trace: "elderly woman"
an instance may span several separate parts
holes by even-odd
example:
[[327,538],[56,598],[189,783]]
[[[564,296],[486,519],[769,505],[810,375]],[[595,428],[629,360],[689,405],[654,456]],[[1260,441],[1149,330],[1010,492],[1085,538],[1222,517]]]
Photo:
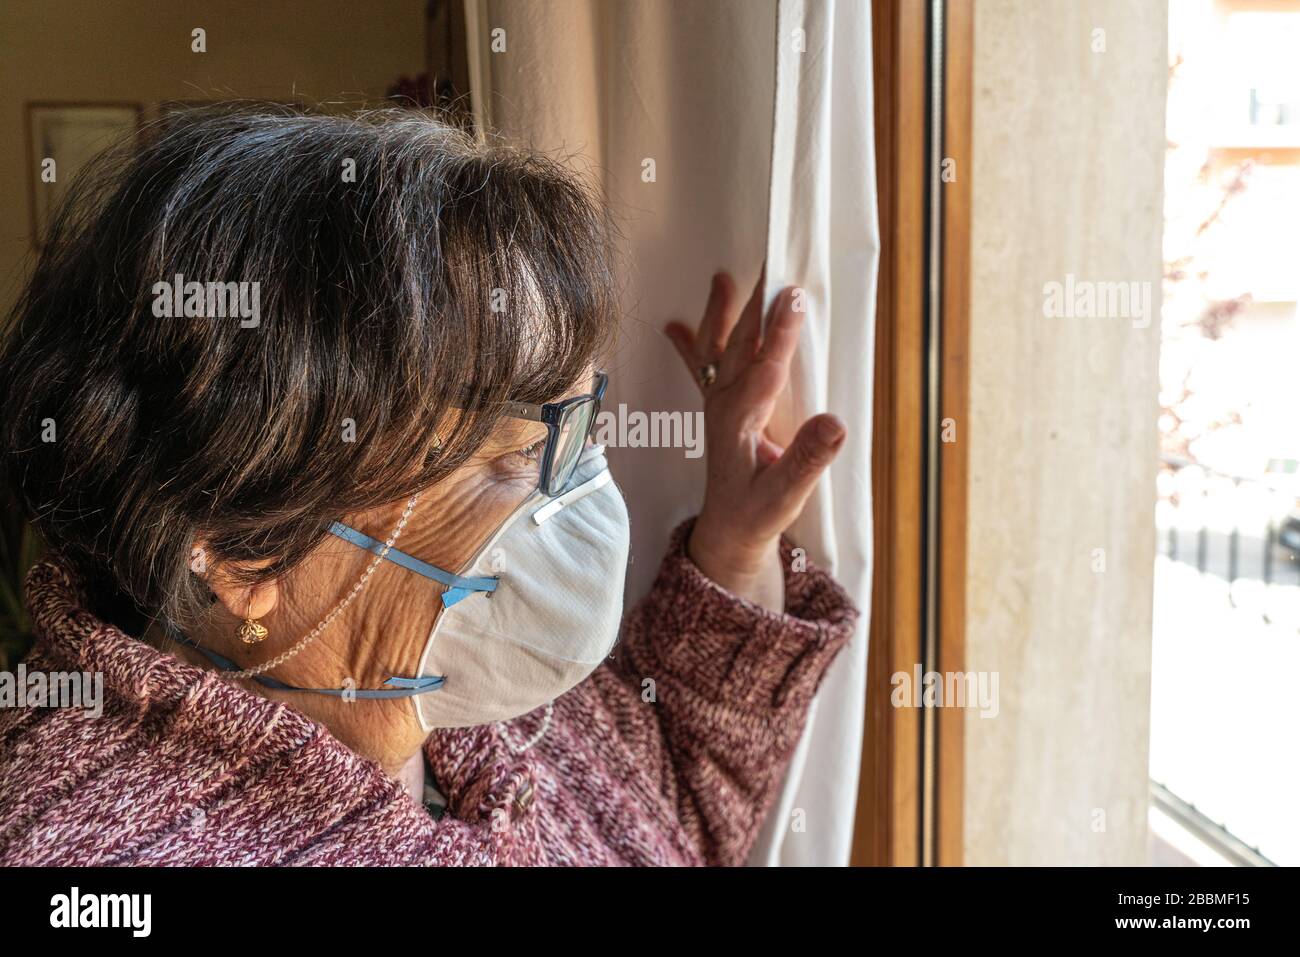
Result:
[[52,555],[29,574],[27,598],[37,637],[27,671],[102,673],[103,709],[36,707],[0,711],[0,864],[736,864],[743,861],[778,790],[817,685],[851,632],[856,610],[826,574],[794,562],[783,535],[846,435],[834,416],[813,417],[783,450],[764,431],[787,376],[802,317],[785,293],[762,320],[759,290],[743,305],[729,276],[716,275],[698,331],[674,323],[666,331],[703,387],[709,460],[703,509],[676,531],[650,594],[622,616],[629,520],[592,429],[606,381],[596,362],[617,315],[602,209],[566,171],[537,156],[484,145],[420,114],[309,118],[229,111],[174,122],[81,184],[56,224],[8,330],[0,365],[5,478]]

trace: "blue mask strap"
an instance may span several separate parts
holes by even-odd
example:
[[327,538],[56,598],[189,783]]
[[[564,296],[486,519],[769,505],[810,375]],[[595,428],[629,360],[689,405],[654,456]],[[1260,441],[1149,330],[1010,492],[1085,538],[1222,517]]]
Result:
[[[440,598],[445,609],[476,592],[490,593],[496,590],[499,581],[496,577],[464,578],[413,557],[394,548],[390,548],[384,556],[387,560],[427,578],[447,586]],[[384,543],[339,522],[334,522],[329,529],[336,536],[356,546],[378,555],[384,552]]]
[[[265,675],[257,675],[252,678],[265,687],[278,690],[313,693],[341,697],[354,697],[360,699],[386,699],[403,698],[438,690],[446,681],[441,675],[419,678],[390,677],[384,683],[385,689],[332,689],[302,688],[284,683]],[[202,647],[174,628],[167,628],[168,634],[174,640],[200,652],[219,668],[228,671],[239,671],[244,670],[233,661],[209,649]]]

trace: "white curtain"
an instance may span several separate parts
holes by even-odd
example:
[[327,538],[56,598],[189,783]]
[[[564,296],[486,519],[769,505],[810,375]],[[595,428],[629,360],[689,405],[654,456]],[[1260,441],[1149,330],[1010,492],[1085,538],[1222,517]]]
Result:
[[[479,118],[509,138],[564,157],[602,188],[623,230],[624,316],[605,408],[647,412],[700,409],[696,388],[660,329],[672,317],[697,322],[714,269],[727,268],[745,289],[753,284],[766,257],[768,301],[786,284],[804,288],[809,314],[790,392],[774,426],[781,441],[809,414],[831,410],[847,422],[851,436],[791,535],[852,594],[865,615],[853,643],[837,661],[820,692],[781,796],[751,857],[751,864],[847,864],[853,830],[864,717],[871,551],[870,469],[873,325],[878,248],[872,114],[869,3],[840,0],[466,0],[473,99]],[[628,498],[634,543],[627,594],[632,602],[648,589],[672,527],[698,509],[703,487],[703,461],[671,448],[613,449],[611,465]]]

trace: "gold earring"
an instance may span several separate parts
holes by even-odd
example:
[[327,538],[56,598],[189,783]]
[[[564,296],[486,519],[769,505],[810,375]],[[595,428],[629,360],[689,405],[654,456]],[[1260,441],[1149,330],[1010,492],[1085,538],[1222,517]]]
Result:
[[[260,643],[268,637],[269,633],[268,629],[252,618],[246,617],[236,632],[238,639],[248,645],[254,645]],[[246,614],[251,610],[251,591]]]

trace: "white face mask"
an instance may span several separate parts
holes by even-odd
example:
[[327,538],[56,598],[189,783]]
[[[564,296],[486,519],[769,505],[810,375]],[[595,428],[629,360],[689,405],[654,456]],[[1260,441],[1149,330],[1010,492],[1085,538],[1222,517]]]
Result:
[[459,573],[466,578],[497,576],[500,585],[492,592],[472,595],[443,609],[432,629],[416,673],[421,677],[443,676],[440,690],[414,697],[423,730],[477,725],[517,717],[556,699],[594,671],[615,645],[623,610],[623,588],[629,550],[629,519],[624,500],[609,471],[602,447],[585,452],[566,493],[551,499],[536,491],[509,516]]
[[[535,491],[513,511],[458,573],[448,572],[390,548],[385,558],[447,586],[439,595],[443,606],[422,653],[416,679],[389,679],[407,683],[423,730],[477,725],[516,718],[556,699],[594,671],[616,643],[623,607],[623,587],[629,549],[629,521],[625,503],[608,469],[602,446],[585,450],[567,490],[553,499]],[[333,533],[368,550],[382,549],[382,544],[337,523]]]

